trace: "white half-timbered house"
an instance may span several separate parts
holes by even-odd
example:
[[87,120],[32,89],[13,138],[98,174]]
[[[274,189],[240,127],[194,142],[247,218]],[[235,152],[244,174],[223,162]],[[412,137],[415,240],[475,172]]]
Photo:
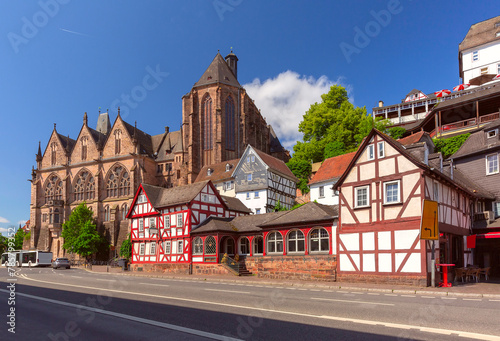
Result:
[[235,182],[236,198],[240,199],[254,214],[259,214],[272,212],[279,200],[281,205],[289,209],[294,205],[296,194],[296,187],[298,180],[289,169],[284,162],[261,151],[249,145],[248,145],[240,160],[234,170],[233,175]]
[[423,285],[430,284],[430,243],[420,239],[419,233],[423,199],[436,200],[439,204],[439,242],[436,242],[436,263],[445,262],[462,266],[467,262],[469,254],[464,240],[470,233],[471,224],[470,213],[471,198],[481,195],[464,175],[443,162],[440,154],[429,154],[429,148],[425,142],[405,146],[376,130],[372,130],[361,145],[344,173],[335,186],[339,193],[339,224],[337,241],[338,275],[340,279],[384,281],[390,280]]
[[[127,216],[131,221],[132,264],[141,264],[154,263],[158,264],[171,263],[190,263],[192,259],[191,230],[201,224],[210,216],[229,218],[250,213],[248,209],[236,199],[220,196],[213,184],[209,180],[189,185],[170,188],[165,188],[144,184],[139,186]],[[212,262],[217,261],[214,256]]]

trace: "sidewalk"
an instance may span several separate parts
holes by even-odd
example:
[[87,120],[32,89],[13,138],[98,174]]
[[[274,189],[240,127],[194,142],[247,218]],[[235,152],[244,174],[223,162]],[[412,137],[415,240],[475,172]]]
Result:
[[[445,288],[420,287],[416,286],[389,284],[361,283],[339,282],[302,281],[296,280],[276,280],[251,276],[209,275],[205,276],[197,275],[187,275],[163,273],[145,273],[126,271],[109,272],[109,274],[139,277],[145,277],[199,281],[216,282],[239,283],[250,283],[258,285],[273,286],[289,286],[307,288],[315,288],[327,290],[360,291],[380,292],[402,294],[421,294],[447,296],[500,299],[500,281],[491,279],[487,282],[474,282],[464,283],[458,282],[453,287]],[[87,271],[101,274],[107,272],[101,272],[93,271],[83,268],[79,268]]]

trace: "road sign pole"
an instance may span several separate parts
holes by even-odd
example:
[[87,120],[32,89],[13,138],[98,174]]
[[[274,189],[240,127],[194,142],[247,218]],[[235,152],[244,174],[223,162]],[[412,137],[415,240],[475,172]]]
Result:
[[435,254],[435,244],[434,240],[431,240],[432,245],[431,250],[431,287],[435,287],[435,273],[436,269]]

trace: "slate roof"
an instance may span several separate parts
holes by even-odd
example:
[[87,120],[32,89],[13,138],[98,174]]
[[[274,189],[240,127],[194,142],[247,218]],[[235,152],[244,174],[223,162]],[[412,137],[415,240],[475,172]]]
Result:
[[210,217],[191,232],[194,234],[198,233],[217,232],[217,231],[224,232],[259,232],[263,230],[258,226],[260,225],[277,218],[287,213],[287,211],[282,211],[278,212],[275,212],[263,214],[250,215],[240,216],[232,218],[228,218]]
[[96,130],[90,127],[87,127],[92,137],[96,144],[98,149],[102,149],[103,148],[107,138],[107,136]]
[[164,134],[153,136],[153,147],[158,143],[158,140],[160,135],[163,139],[159,145],[154,149],[158,153],[156,161],[173,161],[176,153],[179,153],[183,151],[182,143],[182,139],[181,130],[177,131],[169,132],[168,134]]
[[[232,160],[224,161],[220,163],[204,166],[200,171],[195,181],[196,182],[201,181],[210,180],[215,183],[220,181],[232,179],[232,174],[240,159],[234,159]],[[212,174],[209,176],[207,172],[209,168],[213,170]],[[226,172],[226,165],[228,164],[232,167]]]
[[126,122],[122,120],[125,127],[132,138],[136,138],[139,145],[139,154],[146,154],[152,157],[154,152],[153,149],[151,136],[148,134]]
[[287,211],[281,216],[259,225],[261,227],[282,226],[300,223],[304,223],[334,220],[334,218],[338,218],[338,205],[325,205],[314,202],[309,202],[291,211]]
[[298,180],[288,167],[283,161],[276,158],[261,151],[254,147],[252,147],[265,164],[272,170],[288,178],[292,179],[296,182],[298,182]]
[[500,37],[496,37],[496,33],[500,32],[500,27],[495,27],[496,23],[500,22],[500,16],[499,16],[477,23],[471,26],[464,39],[459,45],[459,50],[460,52],[470,48],[485,44],[496,40],[500,41]]
[[241,86],[230,68],[220,53],[218,52],[214,59],[198,81],[194,85],[194,87],[217,83],[221,83],[241,88]]
[[145,184],[143,182],[142,186],[153,207],[158,208],[182,204],[186,204],[193,200],[196,196],[204,188],[208,181],[204,181],[183,186],[174,187],[170,188],[166,188]]
[[247,213],[251,213],[252,211],[243,204],[239,199],[234,197],[224,196],[221,195],[221,197],[228,208],[230,210],[234,211]]
[[76,142],[76,141],[70,138],[68,137],[70,136],[64,136],[58,133],[57,134],[58,136],[64,149],[69,149],[67,150],[72,151],[73,148]]
[[321,165],[319,169],[313,177],[309,183],[309,185],[330,180],[338,179],[344,173],[348,166],[350,162],[356,153],[355,151],[350,153],[326,159]]
[[500,147],[500,131],[498,132],[496,137],[491,138],[487,138],[485,132],[495,128],[500,128],[500,119],[498,119],[492,122],[491,122],[483,127],[479,130],[471,134],[458,150],[449,158],[455,159],[478,153],[488,153],[489,150],[496,149]]
[[406,137],[398,139],[397,141],[403,145],[408,145],[413,144],[419,142],[425,133],[426,132],[421,131],[416,133],[415,133]]

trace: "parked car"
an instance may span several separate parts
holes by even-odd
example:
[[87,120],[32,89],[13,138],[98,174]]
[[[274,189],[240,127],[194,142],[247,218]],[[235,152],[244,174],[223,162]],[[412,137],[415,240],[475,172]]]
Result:
[[68,269],[70,269],[70,263],[68,258],[56,258],[56,260],[52,262],[52,268],[57,269],[62,267]]

